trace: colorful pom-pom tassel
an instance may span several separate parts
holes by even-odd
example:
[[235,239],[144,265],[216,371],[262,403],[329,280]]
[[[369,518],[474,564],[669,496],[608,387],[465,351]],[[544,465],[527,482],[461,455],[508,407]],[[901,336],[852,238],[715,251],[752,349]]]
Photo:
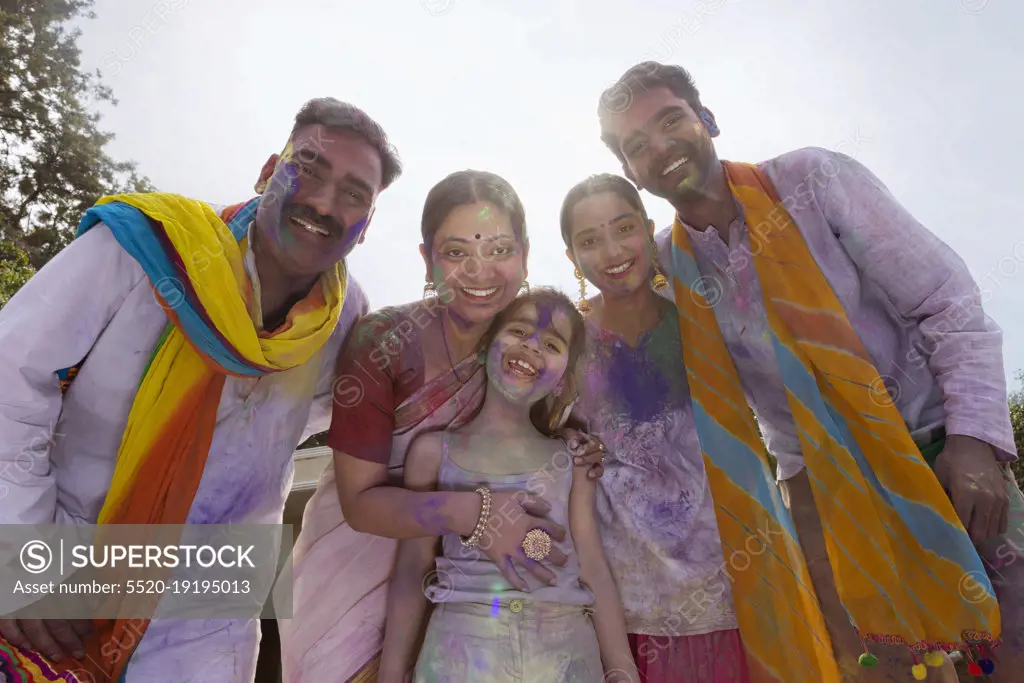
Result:
[[930,651],[925,656],[925,663],[929,666],[935,668],[941,667],[944,663],[945,659],[941,651]]
[[968,666],[968,674],[976,677],[982,675],[982,669],[977,662],[971,661]]
[[868,668],[874,668],[877,664],[878,661],[876,656],[866,652],[859,656],[858,661],[861,667]]
[[924,664],[918,663],[913,666],[911,670],[913,675],[916,680],[925,680],[927,676],[927,669]]
[[993,673],[994,669],[994,664],[991,659],[980,659],[978,663],[981,670],[985,675],[989,675]]

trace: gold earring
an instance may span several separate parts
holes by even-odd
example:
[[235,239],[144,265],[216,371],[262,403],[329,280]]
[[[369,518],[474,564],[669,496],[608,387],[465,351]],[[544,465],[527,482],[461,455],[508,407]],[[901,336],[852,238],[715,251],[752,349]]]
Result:
[[651,285],[654,291],[659,292],[663,291],[668,285],[668,279],[661,273],[658,263],[658,248],[656,243],[652,237],[650,242],[653,250],[653,262],[654,274],[652,278]]
[[437,292],[436,288],[434,284],[431,280],[427,279],[423,289],[423,299],[433,298],[431,297],[437,296]]
[[254,188],[254,189],[257,194],[262,194],[266,191],[267,187],[267,181],[259,181]]
[[520,289],[520,293],[524,293],[529,294],[530,292],[530,286],[528,281],[524,279]]
[[574,270],[574,275],[579,284],[580,292],[580,298],[577,304],[577,308],[581,314],[586,315],[590,313],[592,309],[591,305],[586,298],[586,281],[578,265]]

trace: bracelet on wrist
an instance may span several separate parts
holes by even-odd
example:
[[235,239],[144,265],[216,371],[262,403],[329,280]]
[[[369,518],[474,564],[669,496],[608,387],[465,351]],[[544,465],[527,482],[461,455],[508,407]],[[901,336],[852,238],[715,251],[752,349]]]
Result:
[[476,525],[471,535],[467,538],[459,537],[463,547],[470,548],[478,546],[486,529],[490,518],[491,500],[491,491],[486,487],[480,487],[475,490],[481,497],[481,511]]

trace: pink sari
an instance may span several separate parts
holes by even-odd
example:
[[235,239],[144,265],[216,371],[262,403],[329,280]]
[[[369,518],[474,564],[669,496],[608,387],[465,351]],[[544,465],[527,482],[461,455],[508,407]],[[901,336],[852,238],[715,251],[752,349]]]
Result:
[[[326,467],[304,512],[302,528],[293,550],[294,596],[293,620],[278,620],[282,653],[283,680],[287,683],[352,683],[375,682],[383,638],[388,582],[391,575],[397,543],[392,539],[356,532],[345,522],[336,490],[333,464]],[[475,355],[421,387],[396,409],[390,464],[392,481],[401,482],[401,471],[409,446],[419,434],[461,424],[476,411],[483,397],[485,375]],[[464,384],[457,377],[473,372]]]

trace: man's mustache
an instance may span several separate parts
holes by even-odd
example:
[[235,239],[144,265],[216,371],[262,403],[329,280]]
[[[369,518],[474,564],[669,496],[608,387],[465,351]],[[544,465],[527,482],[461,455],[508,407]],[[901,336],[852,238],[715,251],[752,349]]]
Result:
[[285,208],[282,214],[285,219],[290,219],[295,218],[307,221],[325,230],[333,237],[343,235],[349,228],[331,216],[323,216],[306,205],[290,203]]

